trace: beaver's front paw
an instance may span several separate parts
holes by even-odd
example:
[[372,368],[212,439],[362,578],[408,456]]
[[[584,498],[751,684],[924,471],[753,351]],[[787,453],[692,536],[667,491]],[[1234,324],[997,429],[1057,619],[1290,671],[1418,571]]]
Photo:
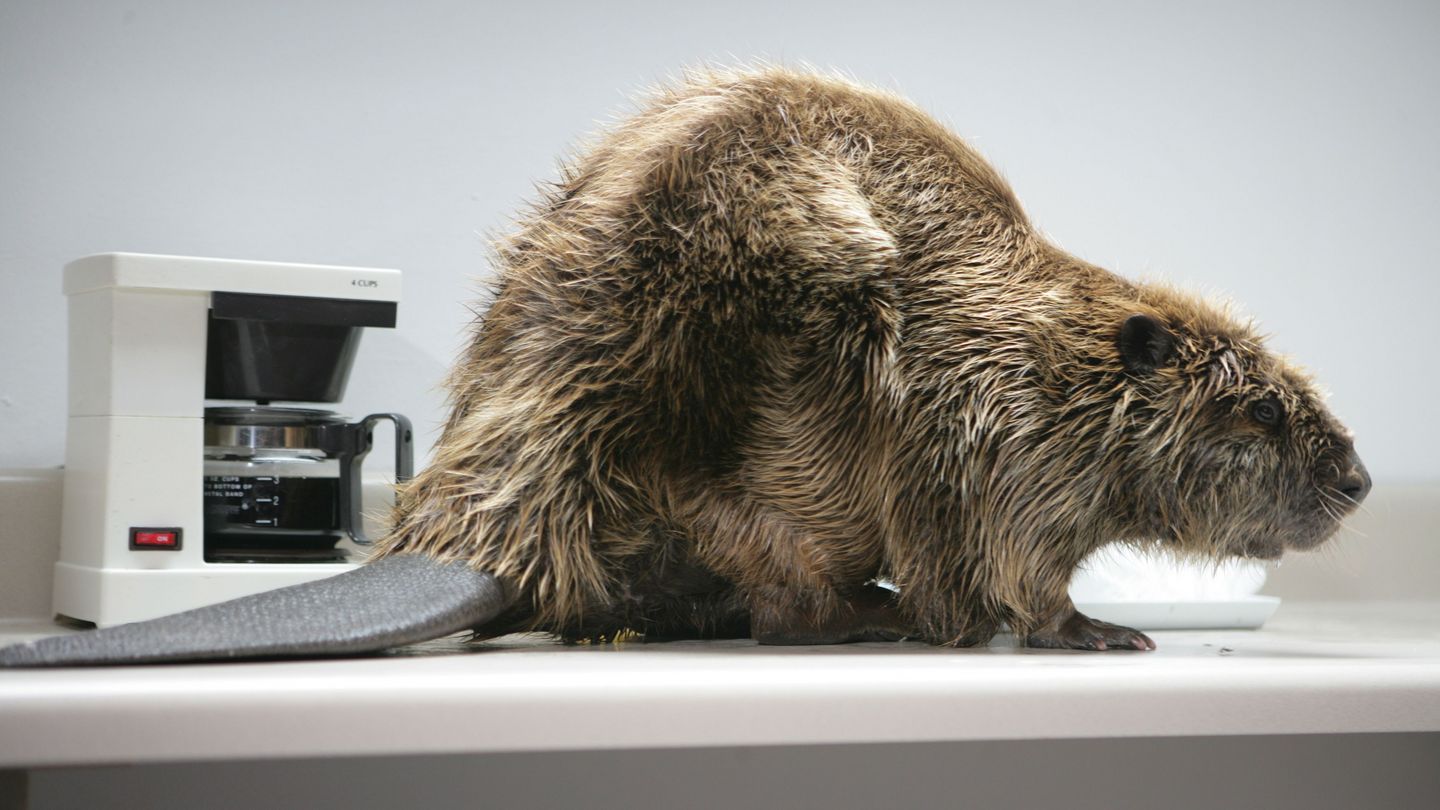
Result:
[[1068,616],[1057,622],[1028,634],[1025,639],[1025,646],[1039,648],[1074,649],[1103,651],[1116,649],[1153,650],[1157,646],[1148,636],[1137,630],[1092,619],[1077,611],[1072,611]]

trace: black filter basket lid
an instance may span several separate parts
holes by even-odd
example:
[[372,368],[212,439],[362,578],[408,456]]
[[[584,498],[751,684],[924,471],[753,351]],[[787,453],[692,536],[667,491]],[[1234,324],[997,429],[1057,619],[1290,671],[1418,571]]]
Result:
[[207,334],[206,398],[234,400],[336,402],[342,399],[364,326],[394,327],[395,303],[289,296],[243,294],[214,292]]

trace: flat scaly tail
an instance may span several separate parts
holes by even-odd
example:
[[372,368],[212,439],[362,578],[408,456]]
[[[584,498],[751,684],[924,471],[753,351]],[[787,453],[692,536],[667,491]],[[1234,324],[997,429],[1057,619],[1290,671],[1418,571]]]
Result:
[[251,595],[151,620],[32,641],[0,649],[0,667],[79,666],[335,656],[373,652],[446,635],[482,625],[499,615],[510,603],[506,588],[493,576],[458,562],[443,562],[421,554],[402,554],[382,559],[337,576]]

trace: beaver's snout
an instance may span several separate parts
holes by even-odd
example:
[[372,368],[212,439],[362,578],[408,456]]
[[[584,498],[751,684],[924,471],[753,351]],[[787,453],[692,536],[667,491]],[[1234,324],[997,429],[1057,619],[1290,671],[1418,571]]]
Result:
[[1357,506],[1362,502],[1371,490],[1372,482],[1371,477],[1357,454],[1352,450],[1348,457],[1348,467],[1339,473],[1332,485],[1340,494]]

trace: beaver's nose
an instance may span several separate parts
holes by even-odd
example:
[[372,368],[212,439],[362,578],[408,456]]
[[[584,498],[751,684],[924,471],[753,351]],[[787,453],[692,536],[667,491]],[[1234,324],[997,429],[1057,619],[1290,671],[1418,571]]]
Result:
[[1349,458],[1350,466],[1340,477],[1335,486],[1343,495],[1357,505],[1363,501],[1370,491],[1372,483],[1371,478],[1357,454],[1352,451]]

